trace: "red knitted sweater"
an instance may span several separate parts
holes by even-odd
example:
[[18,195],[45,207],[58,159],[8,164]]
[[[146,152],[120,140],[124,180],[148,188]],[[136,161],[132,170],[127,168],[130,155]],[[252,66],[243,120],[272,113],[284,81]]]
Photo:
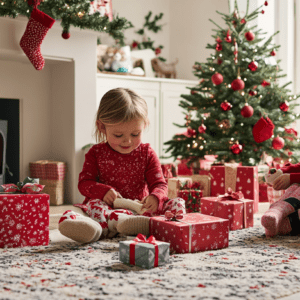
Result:
[[151,148],[149,144],[141,144],[129,154],[122,154],[112,149],[108,143],[99,143],[91,148],[85,156],[85,160],[82,171],[79,175],[79,179],[78,188],[81,194],[86,197],[83,204],[87,204],[90,199],[102,199],[108,191],[112,188],[121,194],[123,198],[135,200],[136,199],[141,200],[150,194],[156,196],[159,201],[159,205],[158,210],[161,210],[164,202],[168,199],[167,194],[168,190],[167,185],[162,172],[161,165],[155,151]]

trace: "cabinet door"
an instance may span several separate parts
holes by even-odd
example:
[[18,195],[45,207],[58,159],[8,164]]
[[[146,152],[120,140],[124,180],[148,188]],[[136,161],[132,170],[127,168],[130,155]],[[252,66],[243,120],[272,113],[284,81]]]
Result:
[[[168,145],[164,145],[164,143],[172,139],[173,136],[178,133],[183,133],[186,129],[175,126],[173,123],[184,125],[185,123],[185,114],[183,109],[179,105],[181,99],[181,94],[189,94],[190,91],[187,86],[191,87],[197,84],[185,83],[184,82],[175,84],[171,83],[162,83],[161,92],[160,122],[160,152],[163,157],[170,156],[170,153],[166,153],[165,151],[168,147]],[[174,161],[172,156],[171,158],[167,158],[161,159],[161,163],[169,163]]]
[[158,132],[159,128],[159,111],[158,113],[159,105],[159,84],[155,82],[140,81],[134,80],[123,79],[107,78],[97,77],[97,109],[103,95],[111,89],[119,87],[128,88],[132,89],[142,97],[146,101],[148,108],[148,115],[150,123],[149,127],[145,130],[142,138],[143,143],[149,143],[159,156],[159,136]]

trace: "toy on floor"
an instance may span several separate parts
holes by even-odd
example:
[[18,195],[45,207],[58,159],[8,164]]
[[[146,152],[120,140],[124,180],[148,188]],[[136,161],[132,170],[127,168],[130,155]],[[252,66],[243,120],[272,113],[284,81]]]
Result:
[[121,198],[118,198],[113,202],[114,208],[120,208],[132,210],[141,215],[147,210],[146,208],[142,209],[143,204],[138,200],[134,200]]

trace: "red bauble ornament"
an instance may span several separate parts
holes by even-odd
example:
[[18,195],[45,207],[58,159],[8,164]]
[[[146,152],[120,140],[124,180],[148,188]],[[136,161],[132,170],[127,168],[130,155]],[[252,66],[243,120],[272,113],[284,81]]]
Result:
[[219,51],[223,50],[222,49],[222,44],[218,43],[216,46],[216,50]]
[[270,53],[271,56],[276,56],[276,51],[274,50],[273,49]]
[[222,110],[227,111],[231,109],[232,107],[232,106],[229,102],[225,101],[223,102],[222,102],[220,106]]
[[250,69],[252,71],[256,71],[258,67],[258,63],[255,61],[253,61],[248,64],[248,69]]
[[267,118],[261,117],[253,127],[252,132],[254,139],[256,143],[260,143],[265,141],[269,139],[273,135],[273,131],[275,127],[272,121],[267,117],[265,117]]
[[287,112],[289,109],[289,105],[287,101],[283,101],[285,102],[280,103],[279,107],[283,112]]
[[245,85],[244,81],[239,78],[238,78],[234,80],[233,80],[231,84],[231,88],[235,91],[241,90],[244,89]]
[[273,139],[272,142],[272,147],[277,150],[279,150],[283,148],[285,143],[283,138],[279,137],[277,137]]
[[270,86],[270,83],[264,80],[263,81],[261,84],[263,87]]
[[254,111],[253,107],[249,105],[248,104],[247,102],[244,107],[241,110],[241,115],[245,118],[249,118],[253,115]]
[[243,18],[240,23],[243,24],[247,23],[245,22],[247,21]]
[[222,59],[218,58],[217,63],[219,65],[221,65],[223,61]]
[[159,47],[155,49],[155,54],[158,55],[161,53],[161,49]]
[[223,77],[220,73],[216,73],[212,75],[211,79],[213,83],[213,84],[218,85],[222,83],[223,81]]
[[243,149],[242,145],[238,144],[233,144],[235,145],[231,146],[231,148],[230,148],[234,155],[235,154],[239,154],[241,153]]
[[248,92],[250,96],[256,96],[257,95],[257,91],[249,90],[249,92]]
[[132,45],[132,49],[133,49],[137,48],[138,44],[138,42],[134,41],[133,41]]
[[250,31],[245,33],[245,38],[249,41],[253,41],[255,37],[255,34],[252,32]]
[[268,6],[268,1],[265,1],[264,4],[266,6]]
[[198,131],[200,134],[205,133],[206,129],[206,126],[203,124],[198,127]]
[[65,31],[62,33],[62,37],[65,39],[69,39],[71,35],[70,34],[69,32]]
[[217,43],[222,43],[222,40],[218,37],[216,40]]
[[193,137],[192,136],[196,135],[196,130],[192,129],[193,128],[188,128],[187,133],[189,137]]
[[225,40],[226,42],[231,43],[232,41],[232,39],[230,34],[230,30],[228,30],[227,33]]
[[197,91],[193,90],[191,90],[191,95],[193,95],[197,94]]
[[263,14],[266,12],[263,10],[260,12]]

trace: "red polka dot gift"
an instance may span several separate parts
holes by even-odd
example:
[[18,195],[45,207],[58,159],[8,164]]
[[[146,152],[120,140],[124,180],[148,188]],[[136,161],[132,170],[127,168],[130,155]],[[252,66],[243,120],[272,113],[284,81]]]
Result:
[[27,177],[24,181],[17,184],[5,184],[0,187],[0,248],[4,248],[32,246],[48,245],[49,241],[49,195],[41,193],[44,187],[44,186],[37,183],[32,179]]
[[242,192],[233,192],[230,187],[227,192],[223,195],[219,195],[218,197],[205,197],[201,198],[201,213],[222,218],[229,220],[229,228],[231,231],[251,227],[253,227],[253,200],[245,199]]

